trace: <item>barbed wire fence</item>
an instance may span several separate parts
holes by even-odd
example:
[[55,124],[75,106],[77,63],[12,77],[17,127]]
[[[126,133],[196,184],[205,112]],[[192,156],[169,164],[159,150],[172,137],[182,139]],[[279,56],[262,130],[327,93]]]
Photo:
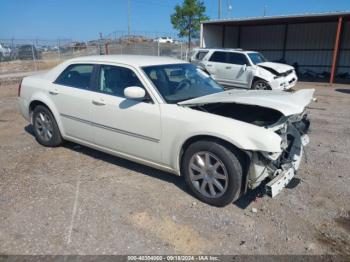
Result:
[[162,32],[154,32],[136,31],[129,35],[124,31],[115,31],[107,35],[98,39],[84,42],[67,39],[42,39],[38,38],[34,39],[0,39],[0,74],[44,70],[50,69],[65,60],[75,57],[93,55],[118,54],[150,55],[155,56],[166,56],[186,60],[190,58],[193,49],[189,50],[186,43],[180,40],[176,40],[176,35]]

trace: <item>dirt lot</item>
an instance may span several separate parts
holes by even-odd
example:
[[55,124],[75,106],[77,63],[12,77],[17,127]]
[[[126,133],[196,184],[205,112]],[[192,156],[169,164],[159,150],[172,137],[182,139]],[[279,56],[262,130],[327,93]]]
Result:
[[[336,86],[332,88],[319,84],[299,84],[298,88],[315,87],[318,102],[311,105],[309,109],[312,122],[311,144],[307,147],[307,161],[303,163],[300,171],[290,186],[274,199],[265,196],[261,187],[237,202],[224,208],[214,208],[198,201],[189,194],[182,178],[162,172],[70,143],[63,147],[52,149],[38,145],[31,133],[31,128],[22,118],[17,109],[16,98],[17,86],[12,84],[6,85],[3,81],[0,91],[0,254],[223,254],[350,254],[350,172],[350,86]],[[252,208],[256,208],[258,212],[252,212]]]
[[52,59],[50,60],[39,60],[35,61],[29,60],[17,60],[5,62],[1,62],[0,65],[0,77],[2,73],[3,74],[13,73],[20,72],[26,72],[36,70],[44,70],[49,69],[53,67],[62,62],[62,60],[56,59]]

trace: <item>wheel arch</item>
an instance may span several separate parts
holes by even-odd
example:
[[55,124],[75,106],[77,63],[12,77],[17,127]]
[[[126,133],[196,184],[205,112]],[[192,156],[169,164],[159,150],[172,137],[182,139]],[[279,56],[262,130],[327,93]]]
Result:
[[41,105],[45,107],[51,112],[54,117],[59,129],[62,136],[63,136],[64,132],[63,132],[64,130],[61,121],[59,117],[59,113],[58,112],[55,108],[53,104],[53,103],[41,98],[37,97],[38,98],[33,98],[29,104],[28,111],[29,109],[29,116],[32,124],[33,122],[33,118],[32,120],[33,114],[33,112],[36,106]]
[[236,153],[239,160],[242,165],[243,171],[242,183],[241,187],[240,194],[244,194],[246,192],[248,183],[248,177],[250,164],[251,162],[252,152],[245,150],[243,150],[239,148],[230,142],[216,136],[208,135],[197,135],[190,137],[186,140],[184,142],[181,147],[178,157],[178,169],[181,177],[183,173],[182,166],[182,162],[184,154],[188,147],[192,144],[198,141],[203,141],[203,140],[215,142],[225,146],[231,150],[232,152]]

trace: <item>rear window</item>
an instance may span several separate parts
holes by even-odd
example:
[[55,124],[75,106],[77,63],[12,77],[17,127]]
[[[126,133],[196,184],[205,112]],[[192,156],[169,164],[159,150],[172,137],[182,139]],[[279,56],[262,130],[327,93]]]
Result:
[[233,64],[240,65],[248,64],[248,61],[245,55],[244,54],[236,53],[228,53],[228,58],[227,63]]
[[213,53],[209,60],[209,61],[214,62],[226,63],[227,59],[227,52],[217,51]]
[[206,55],[208,52],[209,51],[199,51],[196,55],[196,57],[195,55],[196,60],[203,60],[203,59]]
[[88,89],[90,82],[93,70],[93,65],[91,64],[78,64],[74,65],[71,65],[66,69],[64,71],[58,78],[55,82],[57,84],[73,87],[83,89]]

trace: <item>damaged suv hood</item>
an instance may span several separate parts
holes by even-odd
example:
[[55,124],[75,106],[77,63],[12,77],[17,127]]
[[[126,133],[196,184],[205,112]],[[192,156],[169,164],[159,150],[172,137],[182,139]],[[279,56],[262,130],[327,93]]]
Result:
[[184,101],[177,103],[180,105],[185,105],[189,106],[210,104],[217,103],[233,103],[245,105],[253,105],[277,110],[286,116],[302,113],[307,105],[312,101],[315,89],[304,89],[293,93],[283,92],[283,91],[249,90],[230,90],[196,98]]
[[284,64],[272,62],[265,62],[257,64],[257,65],[265,69],[271,69],[279,74],[281,74],[294,69],[292,66]]

